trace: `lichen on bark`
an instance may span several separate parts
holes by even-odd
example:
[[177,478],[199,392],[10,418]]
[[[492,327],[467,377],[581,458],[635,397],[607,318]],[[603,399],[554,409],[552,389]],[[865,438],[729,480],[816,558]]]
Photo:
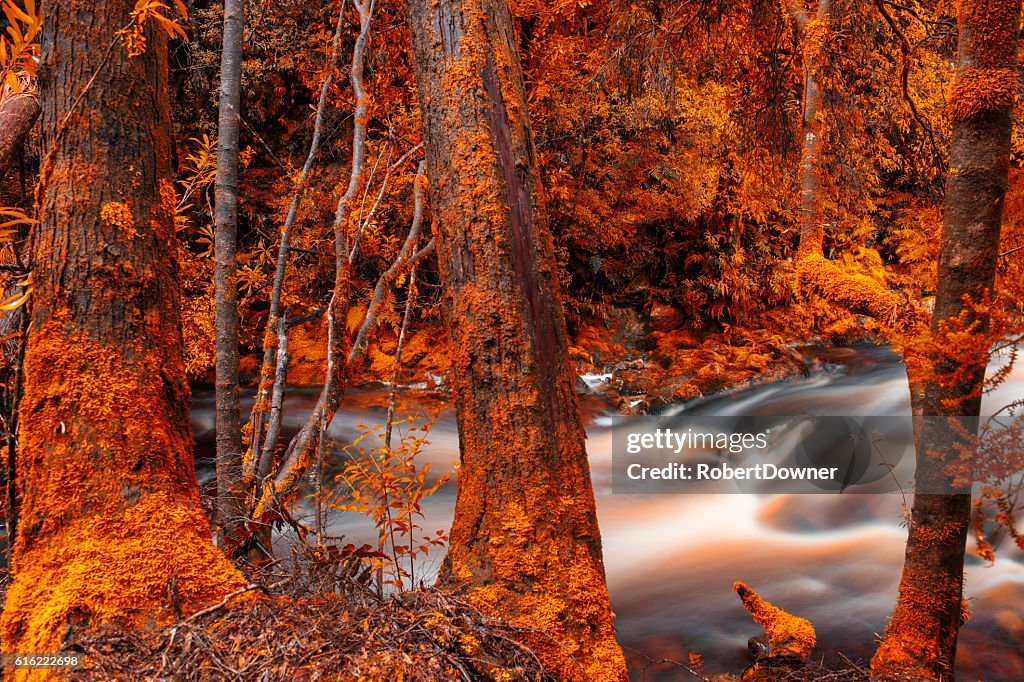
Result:
[[559,296],[553,245],[539,198],[532,137],[515,34],[507,3],[502,0],[460,2],[411,0],[407,3],[422,111],[439,261],[446,287],[448,324],[453,346],[452,371],[461,443],[458,499],[449,552],[442,571],[442,582],[464,589],[481,607],[541,631],[535,644],[545,664],[560,679],[626,680],[625,660],[615,640],[583,431],[569,374],[566,334]]
[[[130,0],[89,5],[67,0],[47,4],[40,75],[42,144],[46,152],[39,192],[39,223],[33,236],[35,263],[31,318],[24,362],[24,391],[19,410],[19,447],[15,459],[21,518],[11,560],[14,576],[0,624],[4,652],[56,652],[79,634],[106,624],[148,629],[203,607],[244,584],[242,576],[212,544],[209,523],[201,509],[192,456],[188,414],[190,396],[184,369],[178,276],[174,252],[173,200],[167,91],[167,50],[164,35],[148,26],[148,51],[130,60],[115,36],[135,6]],[[97,46],[111,44],[109,59]]]

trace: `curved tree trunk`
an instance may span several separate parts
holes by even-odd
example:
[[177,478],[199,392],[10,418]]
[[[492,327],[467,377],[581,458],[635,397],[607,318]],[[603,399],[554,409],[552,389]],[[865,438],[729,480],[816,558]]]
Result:
[[[964,310],[964,296],[977,303],[993,287],[1008,174],[1012,106],[1016,89],[1017,41],[1021,0],[965,0],[960,6],[959,64],[947,111],[953,123],[951,161],[944,206],[943,243],[939,261],[937,293],[932,332],[938,334],[940,322],[955,317]],[[943,465],[959,457],[953,445],[963,438],[943,420],[926,419],[930,416],[967,417],[962,422],[976,426],[988,354],[984,342],[974,349],[955,349],[961,358],[936,357],[935,375],[948,375],[960,365],[969,370],[963,380],[953,384],[931,380],[926,384],[923,405],[925,420],[919,441],[917,486],[898,600],[881,645],[871,663],[876,679],[953,680],[957,636],[962,620],[963,559],[972,505],[969,489],[955,495],[952,478]],[[983,338],[988,316],[972,318],[981,323],[978,338]]]
[[21,405],[17,481],[22,498],[20,526],[13,557],[14,578],[2,617],[3,649],[9,652],[53,652],[80,631],[113,621],[141,628],[201,607],[244,585],[243,578],[212,544],[208,520],[201,510],[192,457],[180,321],[180,295],[174,251],[173,215],[176,202],[170,163],[166,39],[150,25],[146,53],[130,59],[115,31],[129,23],[133,0],[86,4],[69,0],[53,0],[46,5],[40,76],[44,149],[49,149],[41,179],[40,222],[34,237],[35,281]]
[[218,152],[215,194],[215,282],[216,342],[216,448],[217,515],[229,547],[238,535],[245,517],[246,507],[241,478],[242,445],[239,392],[239,324],[237,283],[237,242],[239,130],[244,0],[225,0],[218,131]]
[[0,105],[0,170],[6,167],[14,153],[20,148],[39,116],[40,106],[36,93],[22,93],[10,97]]
[[439,259],[446,288],[448,324],[453,344],[453,378],[461,443],[456,514],[441,581],[466,589],[478,605],[549,634],[561,647],[542,637],[536,642],[547,665],[562,679],[620,680],[626,677],[624,659],[614,636],[583,430],[570,380],[565,325],[559,298],[552,239],[541,217],[530,124],[512,20],[505,0],[409,0],[407,4],[422,113]]

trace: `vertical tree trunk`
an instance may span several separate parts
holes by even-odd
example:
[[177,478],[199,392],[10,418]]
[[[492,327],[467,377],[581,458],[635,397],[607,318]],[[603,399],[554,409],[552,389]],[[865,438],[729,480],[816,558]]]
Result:
[[448,322],[453,345],[453,379],[461,441],[461,461],[455,519],[441,581],[464,588],[484,608],[545,632],[563,647],[539,637],[536,644],[559,679],[619,680],[627,677],[622,653],[615,641],[583,430],[570,380],[565,327],[559,297],[551,236],[540,216],[531,131],[512,20],[505,0],[409,0],[407,4],[421,105],[439,257],[446,289]]
[[[940,322],[958,316],[964,309],[964,296],[977,303],[993,287],[1008,174],[1011,116],[1016,87],[1017,45],[1021,0],[966,0],[959,7],[959,63],[947,110],[953,125],[950,172],[947,181],[944,209],[943,241],[938,270],[938,284],[932,331],[938,334]],[[982,342],[976,348],[955,349],[960,358],[936,357],[935,376],[949,375],[959,365],[969,370],[962,382],[937,382],[934,377],[926,384],[923,405],[925,418],[918,450],[917,486],[898,601],[871,667],[876,679],[953,680],[957,634],[962,621],[963,560],[971,506],[969,489],[955,495],[953,482],[943,466],[959,455],[953,445],[963,438],[943,420],[926,419],[930,416],[978,416],[988,350]],[[988,323],[987,315],[973,318],[981,328],[976,338],[982,338]]]
[[78,631],[114,621],[138,628],[174,618],[174,602],[187,611],[196,609],[245,584],[242,577],[212,544],[208,521],[201,510],[192,457],[188,415],[189,395],[182,357],[179,283],[173,248],[175,195],[170,164],[166,38],[150,24],[146,53],[130,59],[116,31],[129,23],[133,0],[86,4],[70,0],[53,0],[46,5],[40,76],[43,143],[48,152],[41,181],[39,223],[35,235],[35,287],[20,414],[18,483],[22,497],[21,520],[13,558],[15,575],[0,623],[5,652],[55,652]]
[[[803,7],[802,0],[786,0],[786,6],[795,23],[804,51],[804,80],[801,158],[800,170],[801,228],[799,246],[800,255],[821,255],[824,232],[821,216],[822,128],[819,113],[822,108],[822,89],[815,72],[820,66],[814,62],[813,56],[817,53],[808,42],[816,37],[807,29],[811,22]],[[820,0],[815,21],[825,22],[829,19],[832,6],[831,0]]]
[[242,450],[239,393],[239,365],[238,340],[239,326],[237,284],[237,232],[240,90],[244,20],[244,0],[224,0],[224,21],[218,132],[218,152],[215,194],[215,273],[216,349],[216,451],[217,511],[223,534],[229,538],[235,538],[245,516],[245,500],[241,485],[241,464]]

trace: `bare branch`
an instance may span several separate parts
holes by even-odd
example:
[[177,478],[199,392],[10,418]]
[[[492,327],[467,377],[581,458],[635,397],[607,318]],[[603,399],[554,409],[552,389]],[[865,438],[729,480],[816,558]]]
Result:
[[367,337],[376,322],[378,310],[387,290],[398,275],[408,266],[421,230],[424,211],[424,195],[423,184],[420,180],[426,169],[426,161],[421,161],[417,170],[417,176],[414,182],[414,217],[408,234],[402,248],[392,264],[378,279],[364,319],[348,357],[348,363],[353,364],[363,356]]
[[350,79],[356,98],[352,147],[352,163],[347,190],[339,199],[333,227],[335,239],[335,284],[327,312],[328,327],[327,373],[324,386],[306,423],[289,444],[277,473],[264,485],[254,515],[258,520],[275,500],[282,501],[289,499],[301,477],[307,473],[315,451],[337,409],[346,386],[347,353],[344,349],[349,340],[344,328],[349,302],[351,265],[346,227],[350,202],[359,188],[365,162],[366,130],[369,113],[369,98],[363,83],[365,57],[375,0],[356,0],[354,4],[360,15],[360,31],[354,46]]
[[260,373],[261,378],[250,422],[252,426],[250,446],[243,460],[243,485],[248,489],[253,488],[257,462],[257,455],[261,450],[261,440],[266,403],[271,386],[270,378],[275,370],[274,358],[276,350],[272,337],[280,312],[280,302],[287,263],[290,233],[298,212],[308,181],[309,175],[320,145],[329,90],[334,80],[334,69],[340,54],[342,29],[344,25],[344,0],[337,19],[333,40],[331,56],[326,77],[321,89],[315,119],[313,136],[305,163],[300,174],[289,210],[282,228],[267,325],[264,340],[264,355]]
[[946,172],[945,163],[941,150],[936,140],[934,129],[922,115],[909,91],[909,73],[912,63],[913,47],[908,39],[886,7],[886,3],[882,0],[875,0],[875,4],[879,12],[894,34],[900,40],[901,54],[901,68],[900,79],[902,96],[911,111],[914,118],[927,134],[934,153],[934,157],[942,173]]
[[260,456],[258,468],[258,479],[261,483],[270,472],[283,418],[283,402],[286,384],[288,364],[290,359],[288,351],[289,326],[286,312],[278,320],[277,337],[277,360],[267,432]]
[[394,358],[394,369],[391,382],[385,430],[384,446],[390,451],[391,447],[397,387],[401,365],[402,353],[416,295],[416,265],[411,268],[405,309]]
[[[386,173],[376,199],[369,213],[361,220],[359,229],[354,240],[352,249],[349,258],[349,263],[354,263],[364,233],[381,202],[388,186],[391,174],[402,165],[416,152],[423,147],[421,142],[401,156],[397,161],[390,165]],[[417,171],[418,175],[422,175],[424,171]]]

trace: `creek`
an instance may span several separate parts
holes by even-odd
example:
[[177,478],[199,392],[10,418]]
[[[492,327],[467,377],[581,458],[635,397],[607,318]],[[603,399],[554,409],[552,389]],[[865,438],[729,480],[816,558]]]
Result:
[[[868,659],[895,601],[906,536],[902,495],[791,494],[787,495],[728,494],[627,495],[612,493],[611,425],[629,424],[602,395],[581,396],[610,592],[619,639],[637,672],[643,669],[647,659],[687,661],[688,651],[700,652],[709,672],[739,671],[749,664],[746,639],[760,633],[732,590],[732,582],[741,579],[772,602],[815,623],[820,649],[832,658],[838,650],[853,659]],[[818,370],[808,378],[740,389],[672,408],[689,415],[910,415],[906,373],[897,356],[882,347],[834,348],[817,354]],[[968,549],[966,594],[974,617],[961,630],[957,662],[958,679],[998,682],[1024,679],[1024,558],[1011,542],[1003,543],[992,566]],[[420,456],[434,474],[451,470],[458,459],[458,437],[453,408],[441,393],[402,392],[397,416],[439,414]],[[329,438],[351,443],[360,424],[377,425],[385,420],[388,389],[380,387],[353,389],[329,427]],[[201,484],[212,478],[213,395],[196,391],[192,413]],[[421,526],[428,531],[450,528],[455,500],[454,480],[426,501]],[[328,534],[345,536],[347,542],[376,544],[376,532],[369,520],[352,513],[331,513]],[[298,429],[315,401],[317,389],[293,389],[286,400],[285,436]],[[988,414],[1024,394],[1024,370],[1018,369],[995,391],[985,396],[983,412]],[[646,669],[646,680],[692,679],[679,668],[662,664]],[[417,564],[418,580],[431,581],[444,550]],[[327,463],[329,473],[339,470],[338,457]],[[311,516],[308,506],[299,505],[298,514]]]

